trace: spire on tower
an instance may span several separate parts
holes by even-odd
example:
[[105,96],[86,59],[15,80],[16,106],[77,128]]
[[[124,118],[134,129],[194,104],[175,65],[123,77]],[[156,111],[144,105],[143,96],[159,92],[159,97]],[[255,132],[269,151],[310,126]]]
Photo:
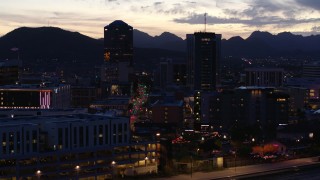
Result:
[[207,13],[205,13],[204,16],[204,23],[205,27],[204,32],[206,32],[206,19]]

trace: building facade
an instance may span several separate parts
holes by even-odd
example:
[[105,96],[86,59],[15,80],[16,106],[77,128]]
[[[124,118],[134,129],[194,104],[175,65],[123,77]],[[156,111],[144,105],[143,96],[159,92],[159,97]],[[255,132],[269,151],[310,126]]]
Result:
[[242,87],[232,90],[225,90],[212,96],[210,102],[209,110],[207,115],[209,119],[210,125],[212,125],[215,130],[227,130],[235,126],[240,126],[244,127],[249,126],[256,126],[261,128],[261,132],[266,132],[266,129],[270,126],[275,127],[281,124],[288,123],[289,107],[289,95],[283,92],[279,92],[273,88],[257,87]]
[[284,70],[279,68],[246,68],[245,70],[246,78],[245,85],[248,86],[271,87],[279,87],[283,86],[284,78]]
[[220,120],[218,116],[219,113],[215,113],[213,112],[218,112],[220,111],[218,103],[220,96],[220,94],[216,92],[196,91],[195,90],[194,99],[194,106],[193,110],[194,116],[194,124],[198,124],[198,128],[200,124],[205,125],[217,125],[220,123],[215,121]]
[[314,62],[306,64],[303,65],[303,77],[308,78],[320,78],[320,63],[319,61],[315,61],[317,62]]
[[187,34],[187,82],[189,87],[193,90],[197,90],[210,91],[215,90],[218,83],[219,75],[219,63],[221,56],[221,35],[213,33],[205,32],[198,32],[193,34]]
[[162,102],[158,101],[157,103],[153,104],[152,109],[151,107],[152,113],[152,117],[151,119],[153,123],[158,124],[172,124],[176,125],[181,126],[183,121],[183,102],[181,101],[166,102]]
[[102,69],[102,77],[101,75],[102,80],[109,83],[128,82],[129,80],[129,74],[132,73],[133,59],[133,28],[126,23],[120,20],[117,20],[104,27],[104,66]]
[[167,60],[162,60],[160,63],[160,84],[159,84],[161,88],[165,88],[168,86],[172,85],[185,87],[186,85],[186,63],[183,61],[176,60],[170,59],[165,59]]
[[22,64],[20,60],[2,60],[4,61],[0,61],[0,85],[6,85],[15,84],[19,82],[20,72],[21,64]]
[[120,176],[131,176],[140,174],[153,173],[157,173],[157,161],[156,144],[149,141],[143,141],[132,143],[128,118],[81,114],[69,115],[38,117],[32,117],[1,119],[0,134],[1,143],[0,146],[0,178],[14,178],[62,179],[80,178],[107,179],[114,178]]
[[0,87],[0,109],[65,109],[70,107],[70,85],[63,84],[55,86],[47,86],[43,84],[41,86],[37,85],[9,85]]
[[77,108],[81,107],[86,108],[88,108],[90,104],[101,97],[101,89],[96,87],[82,86],[71,86],[71,106]]

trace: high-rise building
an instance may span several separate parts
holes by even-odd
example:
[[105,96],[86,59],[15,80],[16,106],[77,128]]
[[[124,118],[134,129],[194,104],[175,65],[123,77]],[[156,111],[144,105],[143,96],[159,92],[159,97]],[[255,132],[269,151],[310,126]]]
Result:
[[104,27],[104,49],[105,61],[108,62],[129,62],[130,65],[132,65],[133,53],[133,28],[126,23],[120,20],[117,20]]
[[199,32],[192,34],[187,34],[187,74],[188,78],[187,83],[189,87],[193,90],[211,91],[216,90],[217,83],[219,78],[219,62],[221,55],[221,34],[217,34],[208,32]]
[[116,84],[120,82],[129,82],[129,74],[132,73],[133,59],[133,28],[126,23],[120,20],[117,20],[104,27],[104,67],[102,71],[102,78],[101,76],[102,81],[113,84]]

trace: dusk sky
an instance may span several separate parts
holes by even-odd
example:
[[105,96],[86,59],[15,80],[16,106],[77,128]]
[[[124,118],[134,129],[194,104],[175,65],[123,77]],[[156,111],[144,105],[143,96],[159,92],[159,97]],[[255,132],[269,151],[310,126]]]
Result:
[[207,31],[223,34],[223,38],[229,38],[233,36],[241,36],[245,38],[254,30],[268,31],[274,34],[285,31],[289,31],[298,34],[308,35],[320,33],[320,0],[162,0],[164,1],[154,0],[2,0],[0,4],[0,37],[14,29],[24,26],[30,27],[53,26],[72,31],[76,31],[94,38],[99,38],[103,37],[103,27],[115,20],[123,20],[135,28],[151,35],[158,35],[165,31],[168,31],[184,38],[186,33],[191,33],[204,30],[204,13],[207,13]]

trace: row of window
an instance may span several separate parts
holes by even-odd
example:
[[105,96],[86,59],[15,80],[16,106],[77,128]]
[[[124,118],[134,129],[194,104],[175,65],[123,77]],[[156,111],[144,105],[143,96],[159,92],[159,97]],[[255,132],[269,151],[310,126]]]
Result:
[[1,139],[2,141],[0,150],[0,154],[6,155],[11,154],[32,153],[38,152],[38,132],[37,130],[34,130],[30,131],[25,131],[22,135],[21,132],[5,132],[1,133]]
[[73,127],[71,133],[69,128],[58,128],[58,145],[59,149],[66,148],[66,149],[71,148],[77,148],[88,147],[92,145],[95,146],[99,146],[111,144],[115,144],[128,143],[128,123],[113,124],[111,128],[108,124],[88,126],[83,126]]

